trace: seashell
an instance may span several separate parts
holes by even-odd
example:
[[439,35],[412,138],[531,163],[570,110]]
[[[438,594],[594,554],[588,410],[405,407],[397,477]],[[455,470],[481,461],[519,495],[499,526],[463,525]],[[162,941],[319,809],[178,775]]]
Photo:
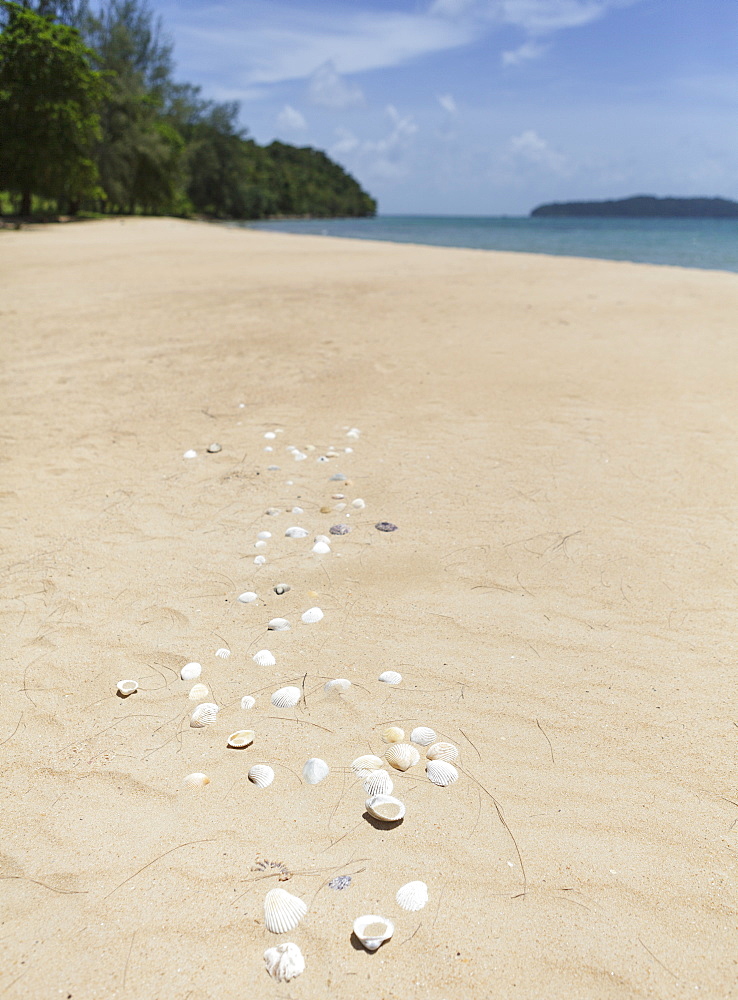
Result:
[[335,500],[341,500],[345,499],[345,494],[341,493],[334,493],[330,496]]
[[276,516],[281,514],[281,509],[271,507],[264,512],[269,516]]
[[357,428],[353,427],[347,432],[346,436],[350,438],[357,439],[359,438],[361,431]]
[[307,911],[307,905],[298,897],[279,887],[268,891],[264,901],[264,908],[265,924],[268,930],[274,933],[284,933],[293,929],[300,923]]
[[344,510],[346,507],[346,503],[344,502],[340,502],[335,505],[334,509],[336,512],[340,512]]
[[250,730],[240,730],[229,735],[228,742],[228,746],[232,748],[242,749],[252,744],[255,737],[254,731]]
[[382,759],[374,755],[362,755],[352,762],[351,767],[356,776],[361,779],[366,779],[375,771],[383,767],[383,763]]
[[257,540],[254,544],[254,548],[259,550],[262,549],[266,548],[267,544],[266,541],[262,540]]
[[274,780],[275,774],[273,769],[267,765],[262,764],[258,764],[251,767],[248,773],[248,779],[258,787],[265,788],[269,786]]
[[347,476],[342,473],[336,473],[331,476],[329,481],[338,481],[343,482],[347,481]]
[[413,912],[424,908],[428,901],[428,888],[425,882],[419,881],[412,881],[401,887],[396,894],[396,900],[399,906],[404,910]]
[[430,728],[421,726],[414,729],[410,736],[410,742],[426,747],[437,740],[437,734]]
[[325,514],[331,513],[331,507],[327,506],[322,506],[320,509],[320,513]]
[[350,886],[352,879],[351,875],[342,875],[332,878],[328,883],[328,887],[335,891],[340,891]]
[[402,680],[402,675],[395,671],[386,671],[380,674],[378,680],[383,683],[394,685],[400,684]]
[[376,951],[386,940],[390,939],[394,931],[394,926],[392,922],[383,917],[375,915],[363,915],[355,920],[353,926],[353,933],[367,951]]
[[459,756],[459,751],[453,744],[446,742],[440,742],[434,744],[427,749],[426,756],[428,760],[443,760],[449,762],[456,760]]
[[197,683],[189,691],[188,699],[192,701],[201,701],[210,694],[208,688],[205,684]]
[[205,773],[196,772],[186,776],[182,782],[183,786],[188,787],[202,787],[211,782],[210,779]]
[[285,532],[285,536],[292,538],[303,538],[308,536],[309,532],[305,529],[301,527],[295,526],[288,528]]
[[357,498],[352,501],[351,506],[356,509],[363,509],[367,506],[364,500],[360,498]]
[[376,530],[383,532],[393,532],[398,530],[397,526],[391,522],[385,521],[381,521],[375,524]]
[[351,531],[351,527],[347,525],[343,524],[337,524],[330,527],[329,530],[330,534],[339,536],[346,535]]
[[444,760],[430,760],[426,766],[426,773],[430,781],[439,786],[446,786],[455,782],[458,780],[458,772],[454,765]]
[[331,540],[328,536],[321,534],[315,536],[314,540],[317,544],[317,542],[322,542],[326,544],[329,544]]
[[264,433],[264,438],[268,440],[274,440],[276,437],[276,433],[272,431],[269,431]]
[[242,697],[241,702],[241,708],[244,710],[248,710],[253,708],[256,703],[256,699],[252,696],[247,695]]
[[269,465],[267,468],[268,471],[280,471],[280,466],[274,465]]
[[273,693],[271,697],[271,702],[275,707],[282,708],[293,708],[299,703],[301,696],[301,690],[296,687],[292,687],[288,686],[280,689]]
[[239,595],[238,601],[245,604],[254,602],[258,599],[256,593],[247,591]]
[[329,458],[326,456],[319,456],[316,460],[317,462],[324,463],[329,461]]
[[202,669],[201,664],[194,662],[190,662],[183,667],[180,672],[180,676],[182,680],[192,680],[196,679],[201,675]]
[[416,748],[406,743],[396,743],[391,746],[384,755],[389,764],[398,770],[405,771],[419,762],[420,755]]
[[289,630],[291,627],[289,621],[283,618],[275,618],[270,620],[267,626],[268,630],[283,631]]
[[344,453],[349,454],[353,453],[354,449],[351,447],[349,447],[348,446],[343,448]]
[[276,594],[280,596],[290,591],[291,589],[290,585],[284,583],[280,583],[275,585],[273,589]]
[[329,554],[331,550],[330,546],[326,542],[320,541],[315,543],[312,549],[313,552],[320,555]]
[[265,650],[258,651],[252,658],[255,663],[260,666],[272,666],[276,664],[276,659],[272,653],[268,650],[264,649]]
[[404,730],[399,727],[389,727],[382,735],[382,742],[390,744],[402,742],[405,738]]
[[257,565],[262,565],[266,563],[266,557],[262,556],[263,555],[259,555],[254,558],[254,564]]
[[265,446],[263,450],[266,452],[273,452],[273,447],[271,446]]
[[324,614],[320,608],[315,607],[310,609],[309,609],[301,615],[301,620],[305,623],[315,623],[323,619]]
[[222,659],[227,659],[231,656],[231,651],[226,648],[220,648],[216,651],[215,656]]
[[292,508],[291,512],[294,514],[302,514],[304,513],[304,509],[298,506],[296,506]]
[[366,800],[365,807],[368,813],[373,817],[383,822],[397,822],[403,819],[406,810],[403,803],[389,795],[379,794],[371,797]]
[[218,453],[222,450],[222,446],[218,443],[211,443],[207,448],[207,453]]
[[328,681],[323,687],[326,693],[335,692],[343,693],[351,687],[351,682],[346,679],[336,679]]
[[121,697],[125,698],[138,691],[138,682],[134,680],[122,680],[117,683],[117,689],[118,693]]
[[363,783],[363,787],[367,794],[371,797],[379,795],[390,796],[393,790],[393,782],[388,772],[382,769],[378,769],[370,773]]
[[191,715],[190,724],[191,728],[202,728],[214,724],[216,721],[219,710],[218,706],[212,703],[203,703],[197,707]]
[[272,978],[279,982],[289,982],[301,974],[305,969],[305,961],[300,949],[296,944],[287,942],[266,950],[263,955],[267,971]]
[[197,457],[197,451],[190,449],[183,454],[183,458],[188,459],[193,459]]
[[266,540],[272,538],[272,533],[268,531],[264,530],[259,532],[257,536],[258,540]]
[[314,785],[319,783],[328,776],[330,768],[326,762],[319,758],[310,758],[303,767],[302,771],[303,779],[309,784]]
[[307,459],[307,454],[298,450],[294,450],[292,454],[295,461],[301,461]]

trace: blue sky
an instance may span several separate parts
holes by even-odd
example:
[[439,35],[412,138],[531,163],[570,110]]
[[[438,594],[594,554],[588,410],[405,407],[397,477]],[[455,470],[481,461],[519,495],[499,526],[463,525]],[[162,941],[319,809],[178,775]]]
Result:
[[223,0],[219,2],[153,1],[174,44],[178,78],[201,85],[206,97],[241,101],[241,122],[258,142],[282,141],[324,149],[354,175],[378,200],[381,214],[520,215],[544,201],[617,197],[638,193],[738,197],[738,0]]

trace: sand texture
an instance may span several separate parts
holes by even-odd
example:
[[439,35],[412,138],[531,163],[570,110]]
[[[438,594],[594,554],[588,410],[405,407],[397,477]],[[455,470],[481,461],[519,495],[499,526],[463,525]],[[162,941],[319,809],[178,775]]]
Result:
[[[667,998],[738,996],[735,594],[738,276],[639,265],[267,234],[178,221],[141,219],[0,232],[0,316],[4,362],[2,438],[2,916],[0,992],[4,998],[405,1000]],[[459,749],[459,781],[445,788],[429,783],[422,763],[392,777],[407,816],[395,828],[368,821],[351,763],[359,754],[383,754],[382,730],[429,726]],[[295,930],[278,936],[264,928],[264,896],[278,886],[305,900],[308,914]],[[190,728],[190,689],[178,671],[194,659],[220,713],[211,727]],[[300,945],[307,969],[289,984],[269,979],[262,953],[285,940]],[[394,937],[372,955],[351,941],[352,923],[364,913],[394,921]],[[428,883],[425,909],[405,913],[394,894],[412,879]],[[312,553],[314,538],[339,522],[352,526],[323,556]],[[300,778],[310,756],[330,764],[329,778],[312,787]],[[297,708],[274,708],[270,693],[287,684],[302,690]],[[255,762],[272,765],[276,780],[262,790],[245,779]],[[228,734],[249,727],[256,735],[247,750],[228,749]],[[291,878],[253,869],[259,858],[284,864]],[[331,677],[353,682],[344,694],[323,692]],[[116,682],[137,679],[139,692],[122,700]],[[192,771],[210,776],[205,788],[182,787]],[[259,667],[251,656],[266,647],[277,666]],[[399,687],[377,682],[385,669],[403,674]],[[266,632],[275,615],[289,619],[290,631]],[[304,625],[300,615],[317,605],[324,620]],[[304,540],[283,536],[292,524],[309,530]],[[342,891],[327,884],[339,874],[352,876]]]

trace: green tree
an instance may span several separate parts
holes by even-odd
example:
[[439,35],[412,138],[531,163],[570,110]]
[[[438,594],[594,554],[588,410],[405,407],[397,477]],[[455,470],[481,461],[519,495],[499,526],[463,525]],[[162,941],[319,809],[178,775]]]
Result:
[[6,20],[0,39],[0,188],[20,195],[20,215],[30,215],[32,194],[55,199],[74,212],[82,198],[95,193],[98,174],[93,155],[93,147],[100,134],[98,113],[105,91],[104,80],[90,65],[91,51],[84,45],[77,30],[50,20],[7,0],[0,0]]

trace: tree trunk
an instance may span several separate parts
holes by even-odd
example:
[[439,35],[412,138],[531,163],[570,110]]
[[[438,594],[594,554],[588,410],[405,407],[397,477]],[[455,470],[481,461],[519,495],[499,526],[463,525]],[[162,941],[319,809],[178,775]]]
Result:
[[24,190],[21,195],[20,212],[20,216],[26,217],[31,215],[31,201],[32,195],[30,190]]

